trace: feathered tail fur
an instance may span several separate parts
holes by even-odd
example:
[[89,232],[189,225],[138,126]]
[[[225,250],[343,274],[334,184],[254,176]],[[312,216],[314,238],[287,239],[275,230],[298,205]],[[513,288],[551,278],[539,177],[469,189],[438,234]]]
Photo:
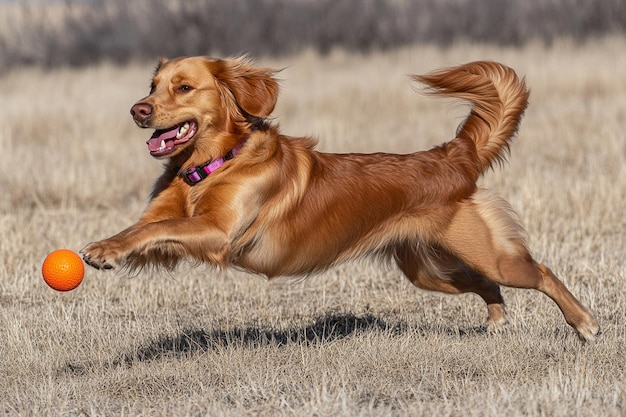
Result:
[[414,75],[412,79],[426,84],[434,95],[448,96],[467,100],[472,103],[471,113],[459,127],[457,137],[472,140],[476,145],[480,167],[478,172],[484,172],[496,162],[504,161],[508,153],[511,140],[515,135],[528,102],[529,91],[524,80],[519,78],[513,69],[495,62],[479,61],[455,67],[443,69],[424,75]]

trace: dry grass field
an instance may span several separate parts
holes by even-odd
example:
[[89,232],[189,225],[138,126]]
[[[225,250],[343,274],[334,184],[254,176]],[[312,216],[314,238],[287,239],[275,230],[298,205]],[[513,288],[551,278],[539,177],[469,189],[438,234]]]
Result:
[[481,326],[487,314],[481,300],[475,295],[449,296],[416,290],[393,266],[362,262],[343,266],[304,281],[281,279],[273,281],[232,271],[219,273],[208,267],[187,265],[172,273],[128,275],[87,270],[83,284],[75,291],[60,294],[46,287],[40,275],[41,262],[49,251],[63,247],[79,250],[86,242],[107,237],[132,223],[140,214],[161,163],[150,158],[144,142],[150,134],[135,127],[127,111],[133,102],[147,93],[153,65],[101,66],[75,70],[17,70],[0,77],[0,178],[0,283],[0,414],[8,416],[419,416],[622,416],[626,411],[626,249],[626,38],[612,38],[576,45],[561,40],[550,47],[535,45],[512,49],[465,44],[443,49],[419,46],[366,55],[337,52],[324,57],[311,53],[260,62],[285,69],[281,74],[283,91],[275,116],[285,132],[293,135],[314,134],[320,138],[320,148],[327,151],[386,151],[407,153],[451,139],[467,107],[422,96],[410,86],[407,75],[477,59],[498,59],[525,74],[532,91],[530,105],[509,163],[481,180],[510,201],[526,224],[533,253],[556,272],[576,295],[596,313],[604,332],[595,344],[582,345],[552,302],[536,291],[504,290],[511,322],[503,333],[491,335]]

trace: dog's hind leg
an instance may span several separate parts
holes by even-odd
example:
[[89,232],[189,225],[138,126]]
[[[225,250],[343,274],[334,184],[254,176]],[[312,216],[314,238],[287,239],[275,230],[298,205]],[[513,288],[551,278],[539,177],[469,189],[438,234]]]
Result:
[[406,243],[396,248],[395,259],[398,265],[408,279],[416,286],[424,290],[435,291],[451,294],[458,294],[472,292],[478,295],[486,302],[488,311],[487,327],[490,332],[498,331],[507,321],[504,306],[504,302],[500,292],[500,287],[495,283],[488,280],[469,268],[459,260],[444,250],[431,247],[426,248],[410,243]]
[[561,310],[566,320],[578,333],[580,338],[592,342],[600,330],[594,316],[576,299],[559,279],[546,267],[533,260],[521,236],[522,231],[505,201],[479,190],[470,200],[462,202],[451,223],[443,235],[443,244],[453,253],[473,269],[495,283],[511,287],[534,289],[541,291],[553,300]]

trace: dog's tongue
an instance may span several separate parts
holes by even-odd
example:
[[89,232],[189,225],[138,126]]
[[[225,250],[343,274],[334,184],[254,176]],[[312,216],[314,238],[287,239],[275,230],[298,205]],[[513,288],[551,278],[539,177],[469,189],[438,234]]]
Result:
[[163,151],[162,143],[166,143],[166,147],[168,141],[175,138],[179,129],[179,125],[170,129],[160,130],[156,130],[149,140],[146,142],[150,151],[153,152],[158,152]]

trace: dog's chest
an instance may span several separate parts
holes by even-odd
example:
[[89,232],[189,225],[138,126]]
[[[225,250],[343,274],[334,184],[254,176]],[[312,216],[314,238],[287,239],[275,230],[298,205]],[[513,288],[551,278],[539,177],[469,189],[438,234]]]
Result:
[[206,196],[209,191],[201,184],[194,186],[190,186],[187,192],[185,208],[187,218],[188,217],[193,217],[197,212],[197,208],[201,201]]

